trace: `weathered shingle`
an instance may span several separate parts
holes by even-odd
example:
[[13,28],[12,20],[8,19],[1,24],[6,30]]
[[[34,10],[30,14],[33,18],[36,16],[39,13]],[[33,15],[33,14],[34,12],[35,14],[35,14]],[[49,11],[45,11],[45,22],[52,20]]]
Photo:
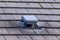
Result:
[[52,8],[54,7],[50,4],[46,3],[40,3],[40,5],[44,8]]
[[53,37],[49,36],[43,36],[47,39],[45,40],[60,40],[55,36],[51,36]]
[[6,3],[4,4],[8,7],[17,7],[17,4],[15,3]]
[[54,8],[60,8],[60,4],[52,4]]
[[[59,4],[60,0],[0,0],[0,39],[3,40],[60,40],[60,2]],[[34,25],[38,27],[39,25],[40,29],[27,29],[29,28],[26,29],[20,28],[20,25],[19,27],[17,23],[19,22],[20,24],[21,20],[21,16],[25,16],[23,15],[30,15],[28,16],[32,15],[36,16],[36,17],[38,20],[37,25]]]
[[15,9],[12,9],[8,8],[10,9],[4,9],[2,10],[6,13],[16,13]]

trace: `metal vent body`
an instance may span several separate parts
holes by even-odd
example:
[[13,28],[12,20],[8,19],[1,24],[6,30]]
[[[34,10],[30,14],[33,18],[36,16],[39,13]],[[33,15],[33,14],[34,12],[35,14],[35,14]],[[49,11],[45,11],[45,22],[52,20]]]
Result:
[[22,16],[22,22],[24,22],[25,27],[29,26],[30,27],[37,23],[38,21],[36,17],[35,16],[31,16],[30,14],[30,16],[26,15],[27,16]]

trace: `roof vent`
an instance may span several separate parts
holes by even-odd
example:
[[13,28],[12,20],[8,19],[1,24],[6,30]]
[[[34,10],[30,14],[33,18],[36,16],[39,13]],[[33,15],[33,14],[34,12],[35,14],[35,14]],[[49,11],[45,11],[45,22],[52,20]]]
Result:
[[33,16],[29,15],[31,16],[27,15],[26,16],[22,16],[22,22],[25,28],[26,27],[34,27],[34,26],[38,21],[36,17],[34,16]]

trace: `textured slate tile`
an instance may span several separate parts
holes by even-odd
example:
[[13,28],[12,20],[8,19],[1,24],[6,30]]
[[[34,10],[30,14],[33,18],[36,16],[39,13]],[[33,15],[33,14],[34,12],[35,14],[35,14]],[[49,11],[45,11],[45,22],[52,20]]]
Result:
[[12,9],[8,8],[10,9],[3,9],[5,13],[16,13],[15,10],[16,9]]
[[41,15],[40,16],[36,15],[37,17],[37,19],[42,20],[50,20],[49,16]]
[[23,1],[33,1],[31,0],[20,0]]
[[56,10],[51,9],[50,11],[54,14],[60,14],[60,10],[56,9]]
[[56,37],[60,40],[60,36],[58,36]]
[[60,29],[57,30],[60,32]]
[[32,39],[35,40],[44,40],[46,39],[42,36],[32,36]]
[[44,2],[44,0],[34,0],[32,1],[37,1]]
[[40,13],[39,10],[35,9],[27,9],[28,13]]
[[0,40],[4,40],[6,39],[2,36],[0,36]]
[[48,23],[46,22],[39,22],[36,24],[40,27],[49,27]]
[[6,4],[2,2],[0,2],[0,7],[6,7]]
[[6,21],[2,22],[4,21],[0,21],[0,27],[11,27],[11,26],[10,22]]
[[57,3],[53,4],[52,4],[54,8],[60,8],[60,4],[55,4]]
[[4,36],[6,40],[18,40],[17,36]]
[[53,6],[51,4],[47,3],[40,3],[40,5],[44,8],[53,8]]
[[0,9],[0,13],[4,13],[3,9],[1,7]]
[[52,20],[60,20],[60,16],[50,16],[48,17]]
[[12,15],[14,19],[21,19],[21,15]]
[[35,34],[35,32],[31,29],[21,29],[22,34]]
[[17,4],[15,3],[5,3],[7,7],[17,7]]
[[8,34],[7,30],[5,29],[1,29],[0,27],[0,34]]
[[47,40],[57,40],[59,39],[55,36],[45,36],[43,37]]
[[49,34],[60,34],[60,31],[59,33],[58,29],[46,29]]
[[54,29],[58,35],[59,33],[60,35],[60,30],[59,32],[60,29]]
[[0,21],[0,27],[2,27],[6,26],[5,23],[6,22]]
[[18,7],[28,7],[30,6],[26,3],[16,3]]
[[23,40],[32,40],[30,36],[18,36],[16,37],[20,40],[22,39]]
[[16,13],[28,13],[26,9],[15,9]]
[[60,2],[60,0],[55,0],[56,2]]
[[22,22],[20,21],[11,21],[9,22],[11,26],[9,27],[19,27],[18,22]]
[[53,0],[43,0],[46,2],[56,2]]
[[3,28],[1,29],[0,27],[0,34],[22,34],[21,29],[12,28],[8,28],[8,29]]
[[48,34],[46,30],[43,28],[41,29],[36,29],[33,31],[37,34]]
[[9,19],[7,20],[11,19],[9,20],[14,19],[11,15],[0,15],[1,18],[0,20],[4,19],[2,20],[6,20]]
[[38,10],[42,13],[40,14],[52,14],[50,10],[46,9],[40,9]]
[[49,22],[47,23],[51,26],[49,27],[60,27],[60,23],[58,22]]
[[19,0],[0,0],[1,1],[21,1]]
[[37,3],[28,3],[30,7],[40,7],[41,9],[41,6]]
[[8,34],[22,34],[21,29],[12,28],[10,29],[6,29],[8,32]]

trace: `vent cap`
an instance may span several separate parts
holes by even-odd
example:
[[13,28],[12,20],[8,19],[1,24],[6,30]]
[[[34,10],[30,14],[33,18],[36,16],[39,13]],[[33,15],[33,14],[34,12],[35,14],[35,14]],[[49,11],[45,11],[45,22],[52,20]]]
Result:
[[29,15],[25,15],[27,16],[22,16],[22,21],[28,24],[34,24],[38,22],[37,18],[35,16]]

